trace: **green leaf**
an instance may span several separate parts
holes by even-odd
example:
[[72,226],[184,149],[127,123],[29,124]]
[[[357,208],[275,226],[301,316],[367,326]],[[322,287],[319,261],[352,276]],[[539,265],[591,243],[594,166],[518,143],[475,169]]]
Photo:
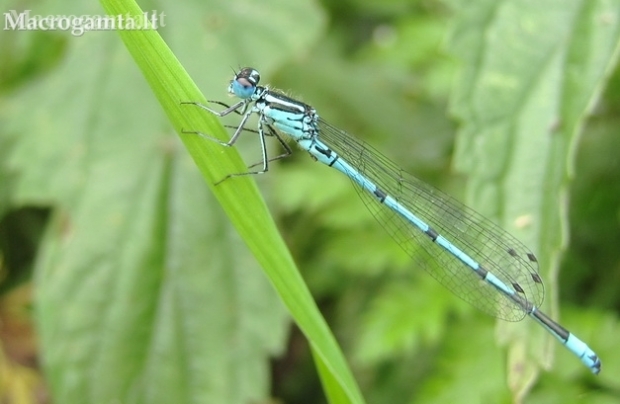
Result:
[[[615,64],[618,56],[620,33],[620,2],[595,0],[498,2],[483,0],[469,3],[463,10],[452,34],[451,49],[465,64],[453,96],[452,111],[464,123],[458,138],[456,162],[458,168],[469,175],[467,198],[470,204],[482,213],[495,218],[508,230],[527,244],[537,253],[542,273],[547,285],[547,308],[557,318],[556,286],[560,256],[567,244],[567,185],[572,175],[573,156],[585,118],[592,109],[608,74]],[[540,366],[550,366],[550,338],[543,339],[541,328],[529,321],[526,338],[520,326],[502,324],[502,340],[511,340],[511,350],[519,350],[520,354],[509,356],[515,394],[520,395],[527,390]],[[519,342],[527,339],[530,346],[526,351],[519,348]]]
[[418,392],[419,396],[419,402],[432,403],[466,402],[476,404],[509,402],[504,379],[505,375],[502,371],[502,363],[498,358],[501,352],[494,347],[492,328],[488,327],[486,318],[469,317],[466,322],[455,322],[451,328],[452,338],[442,345],[436,354],[436,364],[437,368],[425,381]]
[[15,198],[22,204],[55,203],[57,210],[38,259],[36,310],[42,348],[42,356],[54,400],[65,403],[122,401],[127,402],[243,402],[265,398],[270,390],[265,361],[282,350],[287,330],[287,317],[279,299],[208,191],[200,175],[169,128],[151,93],[114,34],[91,33],[75,42],[62,64],[40,85],[23,90],[10,104],[12,130],[22,132],[11,159],[20,174]]

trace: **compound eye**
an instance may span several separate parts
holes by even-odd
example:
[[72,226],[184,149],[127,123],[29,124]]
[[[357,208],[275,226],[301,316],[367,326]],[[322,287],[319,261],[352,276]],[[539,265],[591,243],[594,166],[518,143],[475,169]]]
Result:
[[230,93],[240,98],[245,99],[252,97],[256,91],[257,86],[260,80],[260,75],[258,71],[249,67],[247,67],[242,69],[237,73],[235,75],[229,86],[229,93]]
[[260,80],[260,76],[259,72],[255,69],[250,67],[247,67],[240,70],[235,76],[234,80],[250,83],[250,85],[257,86]]

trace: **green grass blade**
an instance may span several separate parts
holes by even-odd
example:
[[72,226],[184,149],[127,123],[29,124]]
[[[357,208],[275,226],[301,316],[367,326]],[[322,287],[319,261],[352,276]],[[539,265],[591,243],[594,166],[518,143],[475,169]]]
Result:
[[[225,148],[213,142],[207,142],[195,135],[181,135],[187,149],[228,216],[261,265],[295,320],[311,343],[315,356],[320,358],[321,377],[331,387],[325,391],[332,403],[362,403],[363,399],[332,334],[321,316],[282,239],[251,177],[236,178],[216,186],[212,185],[228,174],[248,170],[234,148]],[[198,129],[225,140],[228,136],[216,118],[196,108],[180,105],[181,101],[206,101],[198,89],[156,31],[119,31],[120,35],[176,130],[179,134],[184,129]],[[135,2],[128,1],[101,0],[108,14],[141,16],[142,12]]]

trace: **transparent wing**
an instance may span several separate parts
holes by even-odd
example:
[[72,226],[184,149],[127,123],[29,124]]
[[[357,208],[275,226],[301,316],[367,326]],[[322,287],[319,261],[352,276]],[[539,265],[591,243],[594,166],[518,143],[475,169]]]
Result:
[[456,295],[483,311],[507,321],[519,321],[526,315],[525,307],[531,305],[540,306],[544,298],[544,287],[538,272],[538,263],[534,254],[517,239],[488,219],[449,196],[405,172],[373,148],[325,122],[320,120],[320,140],[356,168],[374,183],[477,262],[515,292],[521,298],[516,300],[500,292],[488,283],[481,280],[472,270],[452,254],[432,241],[429,237],[401,216],[382,203],[378,203],[374,196],[358,184],[353,182],[360,197],[376,219],[416,263]]

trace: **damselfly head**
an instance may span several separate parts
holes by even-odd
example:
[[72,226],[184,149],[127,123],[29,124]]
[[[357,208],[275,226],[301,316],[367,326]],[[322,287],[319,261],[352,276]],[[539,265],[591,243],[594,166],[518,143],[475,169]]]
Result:
[[253,95],[260,80],[260,75],[258,71],[251,67],[247,67],[240,70],[233,78],[230,83],[228,90],[229,93],[243,99],[249,98]]

